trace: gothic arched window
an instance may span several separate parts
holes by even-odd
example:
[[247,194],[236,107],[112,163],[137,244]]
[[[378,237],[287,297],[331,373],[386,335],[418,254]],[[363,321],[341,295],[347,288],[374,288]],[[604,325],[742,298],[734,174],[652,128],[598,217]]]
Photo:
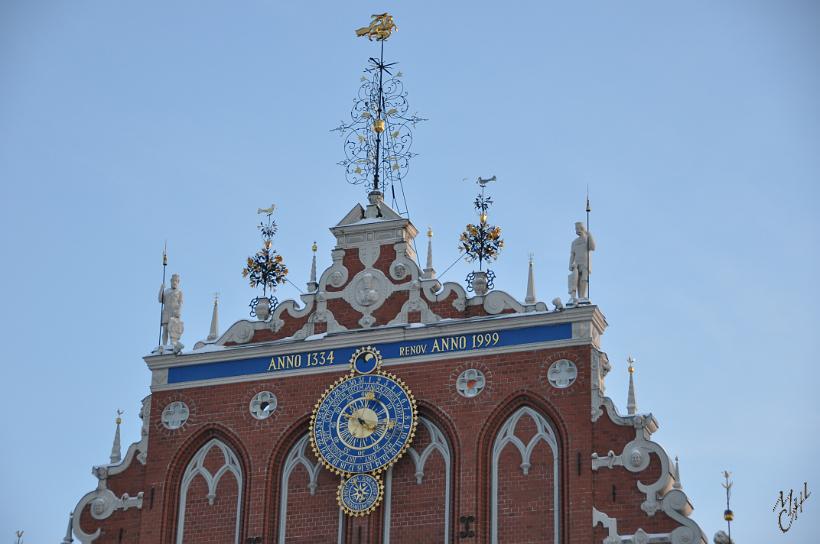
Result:
[[[240,543],[241,509],[243,480],[242,469],[237,457],[231,448],[218,439],[211,439],[193,456],[182,477],[179,499],[179,509],[176,540],[177,544],[202,541],[209,538],[224,542],[232,541],[236,544]],[[229,524],[223,526],[215,525],[214,520],[230,520]]]
[[[408,449],[407,454],[384,474],[385,493],[383,505],[384,527],[383,544],[390,544],[391,526],[401,527],[401,534],[413,534],[417,542],[442,542],[446,544],[450,542],[451,462],[451,454],[449,444],[441,430],[431,420],[421,416],[412,447]],[[421,492],[411,489],[415,486],[423,486]],[[413,501],[407,500],[410,496],[415,497]],[[436,508],[431,508],[429,504],[436,504]]]
[[[556,435],[548,420],[530,407],[521,407],[501,427],[494,441],[492,450],[491,499],[491,544],[498,544],[500,534],[505,535],[504,542],[535,541],[560,543],[560,511],[559,452]],[[528,534],[517,535],[516,528],[527,527]]]
[[340,544],[344,543],[344,515],[336,502],[336,495],[339,482],[338,478],[323,468],[321,462],[316,459],[309,446],[309,435],[305,434],[291,449],[284,462],[280,492],[279,524],[278,543],[283,544],[299,543],[330,542],[333,535]]

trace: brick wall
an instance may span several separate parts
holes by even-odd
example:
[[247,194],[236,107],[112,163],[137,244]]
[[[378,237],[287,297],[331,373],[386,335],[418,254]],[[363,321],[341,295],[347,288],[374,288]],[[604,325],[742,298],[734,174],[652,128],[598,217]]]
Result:
[[[462,542],[487,543],[490,535],[490,473],[493,441],[504,423],[518,408],[528,405],[552,422],[559,441],[560,529],[563,543],[601,541],[605,535],[600,528],[592,529],[592,506],[617,517],[621,534],[643,527],[647,532],[667,532],[677,525],[661,512],[650,518],[639,509],[644,498],[635,483],[656,481],[661,468],[656,457],[645,473],[633,474],[620,467],[592,472],[590,465],[591,452],[620,451],[634,436],[634,428],[614,425],[605,414],[594,425],[590,418],[590,347],[555,350],[535,350],[387,367],[404,380],[418,399],[421,413],[442,430],[450,447],[452,463],[450,522],[452,541],[457,542],[459,516],[474,516],[476,537]],[[173,542],[177,525],[180,479],[189,461],[202,445],[215,436],[230,446],[239,458],[244,476],[241,524],[242,542],[251,537],[262,537],[264,542],[277,542],[283,463],[291,449],[305,435],[312,407],[336,374],[319,374],[160,392],[153,394],[149,441],[149,462],[144,468],[135,461],[134,468],[111,480],[111,487],[134,494],[145,491],[144,509],[116,513],[100,524],[84,513],[83,526],[87,532],[101,526],[104,532],[97,542],[118,542],[120,528],[124,530],[124,542],[156,543]],[[550,451],[543,442],[535,449],[528,475],[522,474],[520,454],[509,446],[501,457],[499,494],[501,543],[549,542],[553,533],[553,466]],[[421,544],[443,541],[444,491],[444,463],[436,453],[426,464],[422,484],[417,484],[413,462],[406,456],[394,468],[392,493],[391,542]],[[314,495],[308,488],[305,468],[297,468],[288,482],[287,542],[336,542],[339,521],[335,493],[340,479],[322,470]],[[221,492],[213,507],[196,498],[186,514],[186,536],[191,529],[189,542],[232,542],[235,514],[228,486],[223,497]],[[365,518],[346,520],[345,533],[351,544],[382,542],[383,514],[382,509]],[[568,358],[577,364],[580,375],[570,388],[559,390],[548,385],[545,369],[558,358]],[[454,383],[459,371],[471,367],[481,368],[488,380],[485,391],[471,400],[456,394]],[[262,389],[273,391],[279,399],[277,410],[268,420],[258,421],[248,413],[249,398]],[[192,411],[188,421],[180,430],[168,431],[158,421],[164,405],[182,399]],[[526,444],[535,429],[523,420],[516,433]],[[420,452],[430,439],[421,426],[414,445]],[[193,486],[189,497],[202,497],[203,489]],[[616,500],[612,501],[612,485],[616,487]]]

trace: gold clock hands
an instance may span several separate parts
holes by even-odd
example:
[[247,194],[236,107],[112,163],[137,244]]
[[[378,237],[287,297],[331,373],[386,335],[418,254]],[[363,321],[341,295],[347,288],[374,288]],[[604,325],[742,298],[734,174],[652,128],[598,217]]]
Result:
[[386,420],[379,421],[372,430],[375,430],[376,427],[381,426],[385,426],[387,430],[390,430],[394,428],[396,424],[395,420],[386,419]]

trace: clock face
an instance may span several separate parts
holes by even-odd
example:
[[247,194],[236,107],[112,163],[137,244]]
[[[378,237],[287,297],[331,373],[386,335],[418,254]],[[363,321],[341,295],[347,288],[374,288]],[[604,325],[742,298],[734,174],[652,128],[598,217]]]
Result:
[[373,374],[349,375],[326,392],[319,402],[311,422],[311,441],[315,452],[328,468],[337,473],[355,473],[378,472],[393,464],[405,451],[413,438],[417,422],[415,401],[402,382],[390,374],[379,371]]
[[356,474],[341,482],[338,492],[338,502],[348,515],[359,516],[369,513],[378,506],[382,499],[383,490],[383,486],[379,478],[368,474]]

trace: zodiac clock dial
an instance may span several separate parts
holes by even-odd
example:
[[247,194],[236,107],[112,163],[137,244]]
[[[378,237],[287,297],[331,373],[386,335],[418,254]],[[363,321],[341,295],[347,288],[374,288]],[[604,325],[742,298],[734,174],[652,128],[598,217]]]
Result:
[[348,515],[359,516],[369,513],[379,505],[382,499],[383,493],[383,485],[379,478],[368,474],[355,474],[347,479],[343,479],[339,487],[338,494],[338,502]]
[[[379,369],[380,357],[374,348],[363,348],[355,353],[351,361],[353,372],[334,383],[319,400],[313,414],[310,433],[311,443],[315,453],[328,469],[339,474],[378,473],[395,463],[408,448],[414,436],[417,423],[417,411],[414,398],[400,379]],[[366,374],[357,373],[357,361],[362,361]],[[377,360],[363,359],[360,352],[371,354]]]

